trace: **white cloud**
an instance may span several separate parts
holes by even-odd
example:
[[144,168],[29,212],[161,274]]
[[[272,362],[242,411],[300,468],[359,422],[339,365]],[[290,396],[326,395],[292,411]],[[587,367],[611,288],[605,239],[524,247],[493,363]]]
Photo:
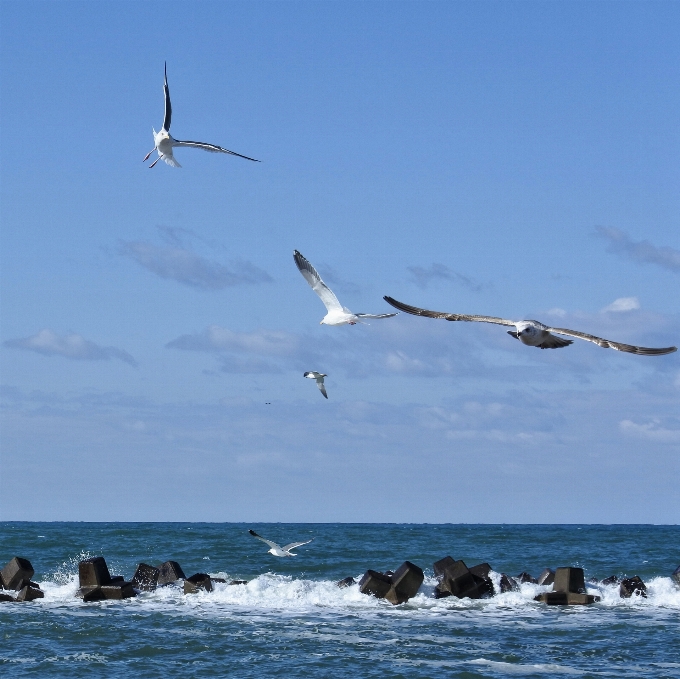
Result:
[[458,283],[463,286],[475,292],[482,290],[482,286],[473,279],[462,274],[455,272],[445,265],[438,263],[433,263],[427,268],[416,266],[407,267],[413,281],[418,287],[425,289],[433,280],[446,280]]
[[200,255],[193,251],[190,246],[176,243],[176,234],[169,245],[158,245],[145,241],[122,241],[118,250],[119,254],[130,258],[146,269],[163,278],[171,279],[188,286],[206,290],[218,290],[243,284],[255,284],[273,281],[269,274],[248,261],[234,261],[228,266]]
[[168,343],[166,347],[186,350],[212,352],[230,351],[242,353],[252,353],[267,356],[290,356],[296,351],[299,345],[299,338],[295,335],[282,331],[258,330],[254,332],[236,332],[216,325],[212,325],[199,333],[183,335]]
[[4,342],[4,346],[36,352],[48,356],[59,356],[76,360],[108,360],[112,358],[116,358],[136,367],[137,363],[129,353],[111,346],[102,347],[91,341],[87,340],[80,335],[73,333],[61,336],[49,329],[44,329],[30,337],[8,340]]
[[664,443],[676,443],[680,442],[680,429],[671,429],[662,427],[659,420],[655,419],[643,424],[639,424],[627,419],[619,422],[619,427],[622,432],[627,435],[650,440],[655,442]]
[[546,313],[550,315],[556,316],[561,318],[566,316],[568,314],[567,313],[564,309],[556,307],[547,311]]
[[616,228],[597,226],[596,230],[598,235],[609,241],[609,251],[618,254],[623,254],[641,263],[652,263],[680,274],[680,251],[667,246],[656,246],[648,241],[634,241],[624,232]]
[[603,312],[624,312],[639,309],[640,305],[639,301],[637,297],[623,297],[617,299],[609,305],[600,310]]

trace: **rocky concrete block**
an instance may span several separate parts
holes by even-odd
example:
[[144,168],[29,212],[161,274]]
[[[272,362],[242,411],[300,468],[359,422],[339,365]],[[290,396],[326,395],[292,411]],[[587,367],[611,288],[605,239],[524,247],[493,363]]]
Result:
[[581,593],[568,592],[562,591],[554,591],[540,594],[533,599],[548,605],[588,605],[600,601],[600,597]]
[[601,581],[601,584],[606,585],[619,584],[620,582],[620,578],[616,575],[611,575]]
[[0,592],[0,603],[7,602],[15,602],[15,598],[10,595]]
[[451,594],[459,598],[467,598],[476,599],[480,598],[488,592],[485,584],[482,579],[473,575],[462,560],[450,563],[445,566],[436,589],[439,590],[440,594],[447,591]]
[[435,577],[439,579],[444,575],[446,568],[452,566],[456,563],[454,559],[450,556],[446,556],[433,564],[433,568]]
[[564,592],[581,593],[585,594],[586,591],[585,586],[584,572],[582,568],[568,567],[562,567],[556,569],[554,578],[553,587],[554,592],[560,591]]
[[102,591],[101,587],[93,586],[89,586],[87,587],[81,587],[76,594],[77,597],[82,598],[84,602],[91,602],[100,601],[105,599],[105,595]]
[[159,571],[158,586],[170,584],[186,577],[180,565],[174,561],[166,561],[158,567]]
[[394,589],[407,598],[411,598],[416,595],[424,579],[424,574],[421,568],[409,561],[405,561],[394,573],[391,578]]
[[352,577],[348,577],[338,581],[336,584],[339,588],[346,588],[355,584],[356,584],[354,578]]
[[81,588],[98,587],[111,583],[111,577],[106,563],[104,558],[100,556],[81,561],[78,563],[79,573],[79,583]]
[[14,556],[4,567],[0,573],[0,577],[4,588],[8,590],[13,590],[17,591],[21,589],[30,582],[34,574],[34,570],[30,562],[26,559]]
[[647,597],[647,589],[645,584],[637,574],[636,576],[622,580],[620,584],[620,598],[630,598],[633,596]]
[[483,595],[494,595],[494,586],[490,577],[490,573],[492,569],[490,565],[487,562],[470,567],[470,572],[475,579],[480,589],[483,590]]
[[676,585],[680,586],[680,564],[671,575],[671,579],[673,580]]
[[136,593],[131,582],[119,581],[121,582],[110,583],[101,587],[100,590],[106,600],[118,600],[135,597]]
[[502,573],[500,581],[500,588],[502,594],[509,591],[518,591],[519,587],[518,583],[511,577],[504,573]]
[[184,591],[184,594],[197,593],[202,590],[209,592],[213,591],[213,587],[211,579],[209,575],[204,573],[197,573],[185,579],[183,587]]
[[521,584],[525,583],[538,584],[536,579],[531,576],[528,572],[522,572],[514,579]]
[[372,595],[378,598],[384,598],[392,587],[392,582],[390,577],[380,572],[375,571],[368,569],[360,581],[359,586],[360,590],[363,594]]
[[231,580],[228,584],[229,586],[238,585],[247,585],[249,581],[245,580]]
[[142,591],[154,591],[157,586],[160,573],[159,569],[144,563],[140,563],[137,568],[131,581],[132,586],[136,589]]
[[542,572],[537,579],[537,584],[542,585],[553,585],[555,577],[555,572],[549,568],[545,568]]
[[26,584],[19,592],[17,596],[16,601],[32,601],[37,599],[44,598],[44,594],[40,588],[27,585]]

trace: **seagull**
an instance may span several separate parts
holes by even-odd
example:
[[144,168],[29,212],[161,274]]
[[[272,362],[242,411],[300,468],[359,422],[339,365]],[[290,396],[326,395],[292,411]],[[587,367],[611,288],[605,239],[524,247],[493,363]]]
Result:
[[302,542],[296,542],[288,544],[282,547],[279,545],[260,536],[250,528],[249,534],[270,546],[268,552],[277,557],[290,557],[297,556],[297,554],[292,554],[290,550],[309,543],[313,540]]
[[337,326],[346,324],[353,325],[364,322],[363,318],[380,319],[396,316],[396,313],[374,315],[361,313],[355,314],[341,304],[335,295],[323,281],[311,263],[298,251],[294,249],[294,260],[300,272],[326,307],[328,312],[319,324]]
[[435,318],[440,318],[450,321],[466,321],[483,322],[515,327],[515,331],[508,331],[509,335],[513,336],[525,345],[546,349],[562,348],[572,344],[574,340],[565,340],[551,333],[555,333],[585,340],[594,343],[603,348],[609,348],[628,353],[651,356],[668,354],[677,351],[677,347],[657,348],[651,348],[636,346],[615,342],[581,332],[568,329],[551,327],[534,320],[513,321],[496,317],[458,314],[432,311],[408,305],[385,295],[384,300],[394,307],[410,314]]
[[165,106],[165,115],[162,129],[157,134],[153,127],[155,145],[153,149],[147,154],[143,160],[144,163],[154,151],[158,151],[158,158],[148,167],[152,169],[161,158],[169,165],[173,167],[182,167],[173,156],[173,148],[182,146],[198,148],[215,153],[224,153],[236,156],[256,162],[260,161],[234,152],[221,147],[217,145],[200,142],[175,140],[169,133],[171,123],[172,111],[167,76],[167,64],[165,64],[165,79],[164,84]]
[[324,383],[324,378],[328,375],[313,371],[305,372],[303,376],[310,379],[315,379],[317,385],[323,396],[327,399],[328,398]]

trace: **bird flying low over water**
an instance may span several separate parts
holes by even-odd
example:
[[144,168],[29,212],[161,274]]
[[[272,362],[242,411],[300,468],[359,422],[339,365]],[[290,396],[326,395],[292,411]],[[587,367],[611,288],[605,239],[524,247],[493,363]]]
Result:
[[514,337],[526,345],[546,349],[561,348],[572,344],[574,340],[567,340],[557,337],[554,333],[582,339],[596,344],[601,347],[634,354],[651,356],[668,354],[676,351],[677,347],[657,348],[650,348],[631,345],[615,342],[581,332],[568,329],[550,327],[534,320],[513,321],[496,317],[473,315],[467,315],[432,311],[408,305],[386,296],[384,298],[390,305],[407,313],[419,316],[444,319],[450,321],[468,321],[489,323],[515,327],[515,331],[508,331],[508,334]]
[[181,167],[174,157],[173,152],[173,147],[189,147],[198,148],[215,153],[224,153],[236,156],[256,162],[260,161],[234,152],[213,144],[191,141],[182,141],[174,139],[169,133],[171,123],[172,111],[167,76],[167,63],[165,69],[164,91],[165,101],[165,113],[163,125],[161,131],[157,133],[152,127],[155,144],[154,148],[144,157],[143,162],[147,160],[154,150],[158,152],[158,157],[148,168],[153,168],[160,159],[173,167]]
[[297,556],[297,554],[293,554],[290,550],[309,543],[313,540],[302,542],[296,542],[288,544],[282,547],[279,545],[260,536],[250,528],[249,534],[258,539],[266,543],[271,548],[267,551],[276,557],[290,557]]
[[323,396],[327,399],[328,398],[324,383],[324,378],[328,375],[313,371],[305,372],[303,376],[310,379],[315,379],[317,385]]
[[322,280],[318,273],[309,261],[296,250],[294,250],[294,259],[298,269],[306,280],[322,301],[328,312],[325,317],[321,320],[320,324],[336,326],[347,324],[352,325],[365,322],[361,320],[366,318],[375,319],[381,319],[396,316],[396,313],[382,314],[367,314],[361,313],[355,314],[341,304],[335,295]]

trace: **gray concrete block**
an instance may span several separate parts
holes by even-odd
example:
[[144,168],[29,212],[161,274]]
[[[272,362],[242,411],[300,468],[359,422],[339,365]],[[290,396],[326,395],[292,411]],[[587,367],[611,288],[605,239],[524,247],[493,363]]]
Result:
[[38,587],[34,587],[27,585],[20,590],[16,600],[19,601],[32,601],[37,599],[44,598],[44,592]]
[[476,599],[480,598],[488,592],[485,584],[482,579],[474,576],[470,571],[462,560],[450,563],[443,568],[443,572],[437,587],[440,593],[448,591],[451,594],[459,598],[467,598]]
[[7,594],[0,592],[0,603],[5,602],[15,602],[15,598],[8,594]]
[[518,583],[511,577],[504,573],[501,575],[500,584],[501,594],[509,591],[518,591],[519,587]]
[[672,580],[673,580],[676,585],[680,586],[680,564],[671,575]]
[[553,585],[553,591],[557,591],[577,593],[586,593],[584,574],[583,568],[569,567],[556,568]]
[[548,605],[588,605],[600,601],[600,597],[589,594],[560,591],[553,591],[540,594],[533,599]]
[[363,594],[372,595],[378,598],[384,598],[392,587],[392,582],[390,577],[379,572],[368,569],[360,581],[359,586],[360,590]]
[[555,571],[549,568],[545,568],[542,572],[537,579],[537,584],[542,585],[551,585],[554,583],[555,575]]
[[647,589],[645,584],[637,574],[636,576],[622,580],[620,586],[620,598],[630,598],[635,595],[636,596],[647,597]]
[[174,561],[166,561],[158,567],[159,571],[158,586],[170,584],[186,577],[180,565]]
[[336,585],[340,588],[346,588],[352,585],[356,584],[356,583],[353,577],[347,577],[337,582]]
[[411,598],[416,595],[424,579],[424,574],[421,568],[409,561],[405,561],[394,573],[391,578],[393,587],[397,592],[400,597]]
[[27,559],[15,556],[5,565],[0,574],[4,588],[8,590],[13,590],[17,591],[21,589],[29,583],[34,574],[34,570],[31,564]]
[[141,591],[154,591],[157,586],[160,572],[158,568],[149,565],[144,563],[140,563],[137,568],[131,581],[133,587]]
[[132,582],[120,582],[110,583],[101,587],[100,590],[106,600],[119,600],[134,597],[136,596]]
[[106,563],[104,558],[100,556],[81,561],[78,563],[79,573],[79,584],[81,588],[90,587],[98,587],[111,582],[111,577]]
[[210,576],[204,573],[197,573],[184,580],[183,589],[185,594],[193,593],[197,593],[202,590],[209,592],[213,591],[213,588]]
[[531,576],[528,572],[523,572],[514,578],[519,584],[528,583],[537,584],[537,580]]

